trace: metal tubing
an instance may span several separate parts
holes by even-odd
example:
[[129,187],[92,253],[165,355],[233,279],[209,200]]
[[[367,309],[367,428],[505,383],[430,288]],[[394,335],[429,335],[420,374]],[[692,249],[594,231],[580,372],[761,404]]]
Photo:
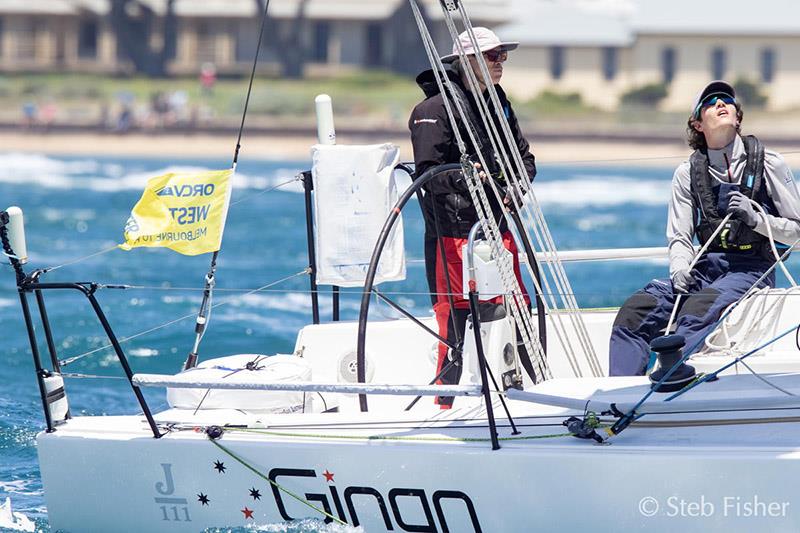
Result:
[[540,292],[537,287],[541,287],[541,278],[538,261],[534,250],[526,232],[524,226],[518,213],[514,210],[509,209],[513,220],[518,229],[518,233],[521,237],[522,243],[524,249],[530,265],[531,265],[536,282],[534,289],[539,335],[539,340],[544,354],[547,355],[546,316],[543,296]]
[[[95,284],[87,283],[27,283],[19,288],[20,292],[25,291],[37,291],[45,289],[71,289],[80,291],[87,297],[107,336],[111,343],[143,412],[156,439],[162,436],[157,426],[150,410],[139,387],[133,383],[133,373],[121,347],[98,301],[94,296]],[[33,335],[32,324],[29,324],[30,320],[27,302],[23,296],[23,312],[26,317],[26,326],[29,326],[29,336]],[[39,358],[38,351],[35,347],[35,335],[31,339],[35,359]],[[49,421],[49,412],[45,406],[46,416]],[[44,385],[43,380],[40,386],[43,390]],[[39,361],[38,367],[42,367]],[[53,425],[48,423],[49,428]]]
[[320,318],[318,292],[316,277],[317,267],[314,236],[313,229],[313,215],[312,198],[311,193],[313,189],[312,171],[305,171],[301,174],[304,190],[307,239],[307,244],[309,264],[309,275],[312,304],[312,320],[314,324],[320,324]]
[[340,286],[332,286],[332,320],[335,322],[339,321],[340,317]]
[[91,292],[87,291],[85,293],[90,302],[108,337],[111,342],[128,380],[141,407],[155,438],[159,438],[162,436],[157,426],[150,410],[139,387],[132,382],[133,374],[126,357],[112,329],[103,312],[99,303]]
[[449,341],[435,332],[424,324],[410,313],[394,302],[375,288],[373,288],[373,292],[393,308],[415,323],[442,343],[446,345],[455,352],[460,353],[460,350]]
[[44,380],[44,370],[41,363],[41,359],[33,323],[25,291],[26,290],[19,286],[18,291],[23,312],[24,319],[31,347],[36,376],[43,408],[48,433],[55,431],[47,400],[47,395]]
[[56,349],[52,334],[49,318],[47,313],[43,295],[41,290],[34,291],[37,302],[49,352],[52,366],[54,371],[58,373],[61,371]]
[[[402,194],[384,225],[373,252],[365,280],[360,309],[357,343],[357,364],[358,382],[364,383],[366,379],[365,352],[366,326],[372,290],[381,254],[395,222],[403,208],[412,196],[416,194],[420,189],[440,173],[462,168],[460,164],[444,164],[432,168],[412,182],[411,186]],[[360,411],[368,411],[368,406],[366,395],[359,394]]]
[[[466,261],[468,269],[470,293],[475,293],[476,303],[478,298],[474,283],[475,279],[476,271],[474,264],[474,246],[478,233],[482,233],[481,225],[479,221],[471,229],[468,235]],[[519,434],[505,401],[501,394],[500,400],[512,428],[513,434]],[[480,328],[480,320],[479,309],[474,309],[470,300],[470,308],[473,315],[473,328]],[[481,339],[478,330],[476,333],[476,345],[479,352],[479,358],[484,356]],[[487,365],[486,368],[496,390],[501,393],[500,388],[491,369]]]
[[482,392],[483,392],[490,432],[490,436],[492,443],[492,450],[500,449],[493,410],[491,395],[488,384],[487,371],[487,364],[483,349],[480,331],[480,321],[478,299],[477,293],[472,286],[469,295],[469,300],[473,329],[478,357],[479,368],[481,377]]

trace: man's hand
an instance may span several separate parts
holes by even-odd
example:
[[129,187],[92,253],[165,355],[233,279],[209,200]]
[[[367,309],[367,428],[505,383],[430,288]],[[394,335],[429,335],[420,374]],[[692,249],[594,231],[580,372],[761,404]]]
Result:
[[480,170],[482,167],[480,163],[476,162],[472,164],[476,170],[479,171],[478,174],[479,177],[483,183],[486,183],[488,179],[488,176],[485,171]]
[[748,227],[753,228],[757,225],[759,219],[750,200],[745,195],[738,191],[731,191],[728,195],[728,207],[727,212],[732,214],[732,216],[744,222]]
[[672,276],[672,282],[675,291],[682,294],[688,293],[691,289],[697,285],[697,280],[694,278],[689,270],[677,270]]

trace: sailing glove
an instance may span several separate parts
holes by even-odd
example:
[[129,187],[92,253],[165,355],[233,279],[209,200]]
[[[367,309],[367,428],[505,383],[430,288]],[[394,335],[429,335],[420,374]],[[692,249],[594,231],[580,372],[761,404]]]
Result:
[[745,195],[738,191],[732,191],[728,196],[728,207],[727,212],[732,214],[732,216],[744,222],[749,227],[754,229],[760,219],[755,211],[752,203]]
[[697,281],[693,276],[689,270],[678,270],[672,274],[672,281],[674,289],[676,292],[684,294],[688,293],[691,289],[697,285]]

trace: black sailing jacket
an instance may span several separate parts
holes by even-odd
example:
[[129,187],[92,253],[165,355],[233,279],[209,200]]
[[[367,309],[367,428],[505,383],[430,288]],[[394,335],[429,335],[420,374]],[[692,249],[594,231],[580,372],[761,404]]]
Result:
[[[419,75],[416,80],[427,98],[415,107],[409,120],[417,177],[433,166],[450,163],[459,163],[461,157],[440,91],[432,70],[427,70]],[[471,200],[464,177],[459,170],[441,175],[427,185],[423,209],[429,239],[433,231],[433,210],[435,208],[442,236],[466,238],[471,228],[477,221],[477,214]],[[486,162],[495,177],[497,176],[496,160],[478,112],[477,104],[471,92],[466,90],[459,76],[445,63],[449,77],[453,82],[459,97],[467,101],[472,109],[470,120],[473,124]],[[518,121],[502,88],[495,85],[498,95],[512,132],[516,146],[511,148],[520,152],[530,180],[534,178],[536,171],[534,155],[530,151],[529,144],[520,131]],[[454,108],[454,114],[469,154],[475,156],[476,150],[470,141],[467,131]],[[487,191],[496,219],[502,211],[488,185]],[[492,117],[501,133],[497,118],[493,112]],[[501,229],[505,229],[505,221],[501,219]],[[506,145],[507,153],[513,154]]]

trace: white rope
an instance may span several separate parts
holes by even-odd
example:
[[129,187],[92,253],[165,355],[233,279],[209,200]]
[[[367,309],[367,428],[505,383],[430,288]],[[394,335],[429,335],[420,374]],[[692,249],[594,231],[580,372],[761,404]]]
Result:
[[[492,210],[479,176],[473,167],[467,165],[462,161],[465,178],[471,198],[486,238],[494,254],[498,259],[499,269],[505,292],[511,295],[507,300],[512,318],[518,325],[530,357],[539,368],[543,377],[549,377],[550,373],[541,347],[536,336],[531,334],[532,322],[528,308],[521,296],[522,292],[513,273],[513,265],[503,252],[502,237],[497,224],[492,215]],[[451,96],[456,94],[451,80],[445,75],[439,75],[445,71],[423,18],[421,16],[416,0],[409,0],[425,46],[440,88],[446,86]],[[470,125],[470,121],[460,99],[453,97],[453,104],[463,124]],[[467,127],[466,130],[474,147],[480,146],[472,127]],[[480,150],[476,150],[476,154],[483,168],[489,168]],[[458,132],[458,126],[453,115],[449,114],[453,130]],[[442,92],[443,99],[448,107],[448,92]],[[459,146],[464,155],[467,147]]]
[[[521,220],[536,218],[536,223],[529,223],[537,235],[537,240],[549,260],[549,266],[558,290],[563,293],[571,292],[568,279],[555,251],[555,246],[543,215],[536,202],[535,195],[531,193],[530,181],[520,151],[510,150],[517,168],[513,171],[505,146],[515,146],[513,134],[507,121],[499,120],[505,139],[505,145],[496,129],[493,121],[484,119],[484,123],[489,125],[495,141],[495,150],[503,157],[501,163],[505,163],[504,172],[513,186],[511,199],[515,207],[522,215]],[[564,303],[564,308],[593,371],[598,376],[603,373],[595,354],[576,302],[567,298]],[[502,117],[504,112],[482,55],[475,55],[497,116]],[[465,9],[461,4],[460,9],[465,27],[474,47],[478,48],[477,40]],[[562,343],[568,356],[577,366],[577,360],[569,342],[567,333],[563,338],[568,342]],[[531,199],[530,203],[519,204],[523,194],[529,194]],[[475,91],[474,73],[469,68],[467,73]],[[488,103],[479,98],[485,114],[489,115]],[[560,313],[556,312],[554,317],[560,325]],[[519,181],[518,176],[526,178]],[[528,233],[527,228],[521,230]],[[576,375],[581,375],[579,370]]]
[[768,215],[760,205],[752,199],[748,199],[755,209],[763,215],[771,250],[782,271],[792,286],[797,288],[797,284],[786,267],[777,249],[771,226],[770,227]]
[[[498,261],[500,275],[506,292],[510,292],[512,296],[508,302],[512,318],[518,327],[528,354],[539,369],[541,376],[550,377],[550,373],[543,350],[536,335],[531,313],[522,295],[522,290],[514,274],[513,260],[503,253],[502,235],[494,218],[491,205],[478,173],[474,168],[465,169],[472,179],[468,180],[470,192],[474,203],[481,205],[484,216],[478,216],[485,234]],[[470,75],[470,89],[476,97],[476,101],[483,102],[478,84],[468,63],[466,53],[459,39],[451,18],[445,14],[448,28],[456,44],[460,59],[466,64],[462,70]],[[478,143],[466,113],[464,113],[465,124],[470,124],[468,130],[483,170],[489,169],[482,151],[477,149]],[[489,179],[488,183],[501,206],[504,198],[499,192],[493,180]],[[487,131],[487,122],[492,123],[484,113],[479,113]],[[496,154],[497,152],[496,142],[492,143]]]
[[[529,181],[521,155],[517,151],[511,150],[517,169],[515,173],[505,145],[514,146],[513,135],[507,122],[502,119],[504,113],[482,56],[476,55],[486,87],[488,91],[506,141],[504,145],[493,120],[486,118],[490,114],[488,104],[481,98],[475,98],[479,105],[481,118],[487,131],[490,136],[501,167],[513,187],[510,195],[515,208],[522,214],[522,220],[538,219],[533,223],[529,222],[537,236],[537,241],[541,248],[551,256],[547,264],[556,283],[557,292],[564,293],[572,292],[566,275],[556,257],[552,257],[555,247],[540,209],[531,210],[531,205],[535,205],[535,197],[531,194],[532,202],[520,204],[523,191],[530,193]],[[595,375],[601,375],[602,371],[590,342],[588,332],[578,312],[577,305],[573,298],[567,297],[564,308],[572,323],[576,336],[586,355],[591,369]],[[469,66],[468,61],[449,13],[443,8],[448,27],[460,57],[465,63],[464,74],[474,94],[481,94],[475,74]],[[582,374],[570,342],[570,336],[561,321],[560,312],[553,312],[556,333],[573,368],[573,372],[578,376]],[[477,50],[477,43],[466,13],[461,5],[461,15],[474,46]],[[540,293],[553,293],[547,281],[547,276],[543,276],[545,287],[544,291],[536,282],[531,265],[526,265]],[[494,184],[490,182],[491,188],[501,205],[503,198]],[[525,176],[524,180],[517,180],[517,174]],[[549,307],[557,308],[556,302],[552,301]],[[520,328],[524,338],[527,328]],[[529,231],[523,226],[522,231]]]
[[787,295],[791,293],[800,294],[800,288],[786,289],[773,289],[766,287],[753,292],[711,333],[705,338],[705,349],[698,355],[727,354],[737,356],[748,352],[760,344],[763,339],[775,337]]

